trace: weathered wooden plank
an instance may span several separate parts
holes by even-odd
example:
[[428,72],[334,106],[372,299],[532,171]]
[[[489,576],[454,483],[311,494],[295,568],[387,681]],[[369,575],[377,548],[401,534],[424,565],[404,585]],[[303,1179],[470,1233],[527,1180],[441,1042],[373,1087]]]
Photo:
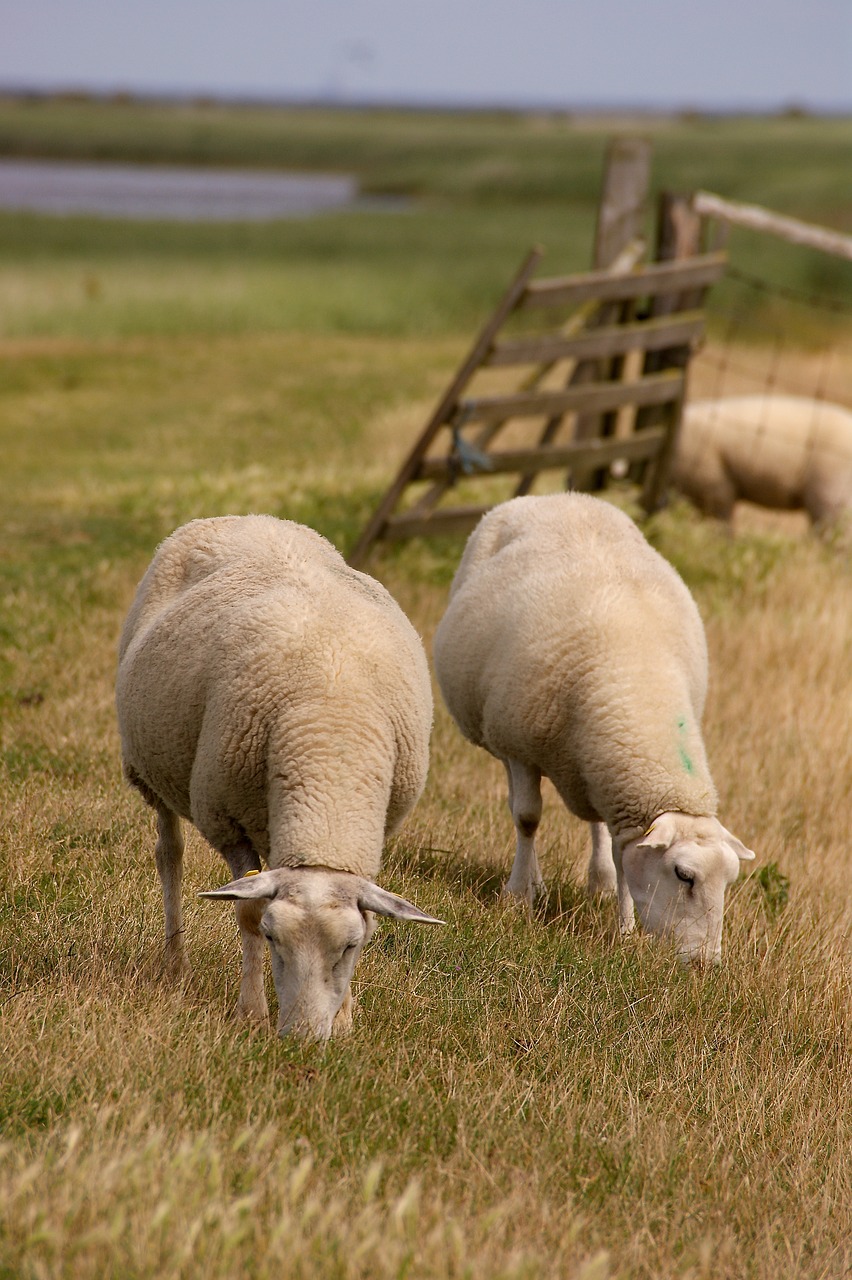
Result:
[[669,419],[661,428],[656,426],[643,426],[637,414],[637,435],[640,437],[653,431],[662,430],[664,435],[656,455],[654,465],[646,469],[642,485],[641,504],[647,513],[652,514],[665,505],[668,482],[683,410],[683,403],[685,396],[685,379],[684,382],[684,394],[668,407],[664,416]]
[[670,292],[678,292],[712,285],[722,276],[727,263],[727,256],[723,252],[703,255],[687,261],[653,263],[629,274],[615,276],[605,272],[594,272],[568,277],[555,277],[531,282],[518,302],[520,307],[552,307],[578,304],[592,298],[602,301],[618,301]]
[[[541,471],[574,467],[597,467],[607,465],[616,459],[642,460],[655,456],[666,436],[665,428],[645,430],[640,434],[618,439],[612,437],[591,441],[568,441],[557,444],[540,444],[527,447],[494,451],[488,454],[490,468],[481,475],[527,471],[534,473]],[[416,479],[452,478],[456,475],[452,458],[438,457],[423,460]]]
[[704,332],[704,317],[701,311],[688,311],[674,316],[603,327],[579,335],[566,337],[556,334],[497,342],[486,362],[493,367],[507,367],[545,361],[554,362],[563,359],[603,358],[626,354],[632,351],[656,351],[678,346],[690,345],[700,339]]
[[395,479],[364,529],[348,558],[349,564],[356,566],[362,562],[370,546],[381,535],[384,524],[410,481],[433,439],[452,414],[459,396],[480,366],[496,335],[508,316],[515,309],[543,253],[542,249],[534,248],[527,256],[488,321],[483,327],[458,371],[435,409],[422,433],[405,458]]
[[468,506],[462,507],[439,509],[427,514],[405,512],[391,516],[385,523],[382,535],[384,539],[393,541],[405,539],[416,536],[434,536],[440,534],[459,534],[471,532],[482,516],[489,510],[489,506]]
[[593,259],[593,267],[609,269],[629,242],[642,234],[651,174],[652,143],[650,139],[637,136],[613,138],[607,148],[601,194],[599,200]]
[[[642,468],[634,466],[631,471],[631,478],[642,481],[642,502],[648,512],[664,505],[669,476],[682,416],[683,396],[675,402],[664,406],[644,406],[636,412],[633,430],[640,432],[662,425],[666,434],[652,465]],[[658,232],[656,261],[692,261],[700,251],[702,223],[686,198],[675,193],[665,191],[660,194],[657,220]],[[650,303],[651,317],[669,316],[702,306],[706,292],[706,287],[654,296]],[[689,353],[681,345],[645,353],[642,375],[649,376],[665,368],[686,366]]]
[[[635,235],[612,262],[609,255],[621,238],[614,226],[603,235],[600,217],[594,267],[606,269],[610,274],[623,274],[638,265],[644,255],[644,239]],[[627,313],[634,303],[601,303],[595,300],[589,300],[573,309],[572,319],[584,318],[574,331],[577,335],[610,326],[617,319],[620,324],[628,323],[631,317]],[[612,359],[579,359],[574,361],[567,385],[575,386],[604,381],[615,381],[621,379],[623,358],[617,357]],[[591,439],[613,432],[608,430],[613,415],[576,415],[573,425],[573,435],[576,440]],[[539,436],[539,444],[550,443],[555,440],[563,424],[565,414],[557,413],[545,421]],[[535,472],[527,471],[520,478],[515,488],[514,496],[523,496],[531,491],[535,481]],[[579,488],[587,487],[587,478],[578,467],[572,471],[572,478]],[[630,214],[625,231],[639,229]],[[636,254],[634,248],[637,244],[642,246],[642,254]],[[570,322],[562,327],[567,336]]]
[[[597,303],[593,299],[577,309],[560,328],[560,333],[566,337],[580,334],[594,319],[599,310]],[[645,251],[645,243],[640,237],[629,242],[607,269],[611,273],[622,273],[632,270],[641,259]],[[434,507],[451,484],[450,478],[442,478],[419,497],[410,510],[420,513],[428,512]],[[475,449],[485,450],[506,423],[500,421],[493,421],[483,425],[470,441]],[[553,369],[555,361],[548,361],[540,367],[533,370],[521,380],[518,391],[535,390]],[[551,438],[552,434],[545,430],[542,434],[543,439]]]
[[490,421],[578,412],[602,413],[628,405],[663,404],[677,399],[682,394],[683,372],[678,370],[668,370],[656,375],[614,383],[595,383],[570,387],[563,390],[535,392],[486,397],[462,401],[465,421]]
[[733,224],[762,232],[768,232],[791,243],[808,246],[837,257],[852,260],[852,236],[776,213],[763,207],[731,201],[704,191],[698,191],[693,196],[692,205],[696,213],[702,216],[717,218]]

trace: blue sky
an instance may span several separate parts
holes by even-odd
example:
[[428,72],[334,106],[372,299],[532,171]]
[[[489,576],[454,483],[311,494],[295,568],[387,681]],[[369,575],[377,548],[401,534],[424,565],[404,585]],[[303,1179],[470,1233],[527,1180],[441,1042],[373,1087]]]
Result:
[[625,0],[350,0],[0,0],[0,87],[83,88],[106,91],[169,92],[452,105],[550,105],[560,107],[616,107],[774,110],[796,104],[813,110],[852,111],[852,0]]

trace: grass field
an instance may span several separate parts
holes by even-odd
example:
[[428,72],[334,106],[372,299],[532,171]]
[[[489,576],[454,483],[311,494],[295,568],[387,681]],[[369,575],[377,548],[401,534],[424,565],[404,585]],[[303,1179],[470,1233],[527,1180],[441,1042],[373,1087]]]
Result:
[[[555,189],[524,206],[511,186],[463,191],[453,126],[443,118],[382,122],[390,143],[417,153],[415,124],[435,140],[429,198],[401,218],[364,214],[258,228],[200,228],[0,217],[0,442],[4,487],[0,550],[0,1054],[0,1277],[330,1277],[617,1280],[833,1280],[852,1271],[852,1104],[849,829],[852,818],[852,564],[847,553],[809,537],[799,521],[745,512],[733,539],[676,503],[646,528],[693,589],[707,625],[712,675],[705,734],[723,819],[758,855],[729,897],[723,969],[704,980],[680,968],[666,948],[642,936],[620,945],[613,908],[588,905],[582,891],[587,834],[547,793],[539,846],[549,894],[532,922],[498,905],[514,844],[500,766],[462,741],[438,703],[429,784],[408,825],[387,851],[381,883],[449,921],[441,931],[382,923],[358,967],[355,1033],[319,1052],[234,1023],[240,956],[231,912],[194,895],[223,881],[224,863],[191,835],[185,901],[193,979],[182,993],[158,979],[162,929],[151,816],[121,781],[112,698],[117,632],[155,544],[186,518],[264,510],[310,523],[347,549],[529,240],[551,239],[566,270],[585,266],[594,219],[591,188],[606,136],[560,121],[560,137],[588,157],[589,190],[577,201]],[[849,137],[848,121],[761,122],[677,121],[654,138],[662,157],[693,154],[690,178],[712,188],[688,143],[702,129],[716,164],[742,164],[741,198],[759,198],[758,161],[801,200],[783,207],[849,229],[852,199],[829,160]],[[372,564],[430,644],[462,544],[450,540],[383,551]],[[243,122],[206,108],[210,141],[193,152],[181,115],[150,126],[149,152],[104,111],[91,119],[79,154],[228,161]],[[852,344],[842,313],[817,329],[784,300],[772,316],[802,341],[784,350],[787,382],[815,386],[829,352],[833,393],[852,404]],[[305,115],[299,154],[326,168],[378,142],[368,118],[349,117],[334,150],[335,120]],[[720,359],[763,377],[776,356],[754,330],[742,347],[710,346],[695,368],[695,390],[713,390]],[[496,164],[519,122],[463,120],[459,134]],[[0,142],[7,151],[37,151],[15,110],[0,111]],[[799,171],[762,155],[762,136],[798,138]],[[242,136],[242,158],[266,161]],[[800,284],[818,267],[788,267]]]

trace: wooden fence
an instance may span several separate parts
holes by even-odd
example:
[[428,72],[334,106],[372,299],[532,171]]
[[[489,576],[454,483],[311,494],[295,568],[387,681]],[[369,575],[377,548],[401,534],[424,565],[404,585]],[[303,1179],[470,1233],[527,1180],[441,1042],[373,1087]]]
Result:
[[705,191],[696,191],[692,197],[690,205],[697,216],[773,235],[793,244],[813,248],[830,255],[852,261],[852,236],[774,212],[763,207],[731,201]]
[[[609,151],[594,247],[597,269],[577,276],[535,278],[543,251],[532,249],[479,334],[348,557],[353,565],[362,564],[377,541],[470,531],[488,508],[508,497],[528,493],[544,471],[563,470],[569,487],[594,491],[605,487],[614,472],[628,476],[639,488],[642,503],[649,513],[662,505],[684,399],[689,358],[704,335],[703,297],[725,270],[725,254],[696,252],[698,220],[684,201],[663,197],[657,236],[657,261],[642,264],[645,248],[641,232],[649,179],[650,147],[640,140],[617,140]],[[454,489],[479,500],[444,504]]]

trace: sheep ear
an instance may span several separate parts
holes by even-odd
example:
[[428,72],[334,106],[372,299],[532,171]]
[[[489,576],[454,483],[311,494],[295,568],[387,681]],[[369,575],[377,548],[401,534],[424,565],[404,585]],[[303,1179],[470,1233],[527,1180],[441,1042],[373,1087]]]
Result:
[[382,916],[419,923],[445,924],[445,921],[430,916],[405,899],[387,891],[370,881],[364,880],[358,893],[358,908],[363,911],[371,911]]
[[637,842],[637,848],[656,849],[668,849],[676,840],[678,835],[676,814],[671,813],[664,813],[655,819],[645,833]]
[[198,896],[203,898],[227,900],[241,900],[272,899],[276,894],[280,881],[275,871],[269,870],[261,872],[252,872],[217,889],[200,892]]
[[726,842],[741,861],[750,861],[755,859],[755,853],[746,847],[742,842],[726,829],[722,827],[724,838]]

